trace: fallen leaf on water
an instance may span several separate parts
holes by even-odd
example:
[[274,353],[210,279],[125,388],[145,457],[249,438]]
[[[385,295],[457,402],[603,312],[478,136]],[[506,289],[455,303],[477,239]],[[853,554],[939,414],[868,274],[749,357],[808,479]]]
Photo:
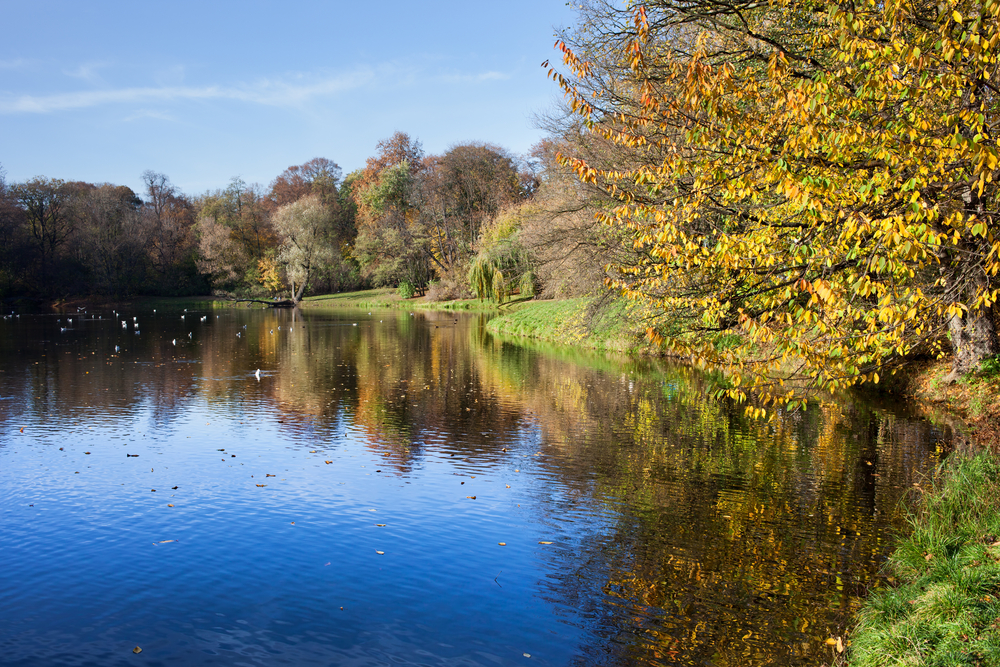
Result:
[[506,546],[506,543],[504,542],[499,542],[498,545],[501,546]]
[[310,450],[309,453],[318,453],[318,450]]
[[157,490],[155,489],[151,489],[151,492],[155,492]]
[[24,431],[24,427],[21,427],[20,432],[23,433]]
[[328,464],[332,464],[332,460],[326,460],[325,463]]
[[92,453],[89,452],[84,452],[84,454],[88,455]]
[[379,555],[384,555],[385,552],[383,551],[377,551],[375,552]]
[[166,540],[154,543],[154,544],[158,544],[171,543],[176,541],[177,540],[169,539],[171,540]]
[[265,487],[268,485],[264,484],[258,484],[255,486],[260,487]]
[[539,541],[538,544],[546,545],[550,545],[554,543],[550,541]]
[[142,652],[142,651],[141,647],[137,646],[131,651],[135,654],[138,654]]
[[507,487],[505,488],[511,488],[509,484],[505,486]]
[[476,499],[476,496],[466,496],[466,498],[471,499]]
[[274,477],[277,475],[270,474],[266,474],[266,477]]
[[532,656],[528,653],[523,653],[523,656],[527,658],[529,658]]
[[170,507],[174,507],[174,505],[173,504],[169,504],[166,506]]
[[296,524],[295,523],[293,520],[291,523],[290,521],[291,525],[292,525]]
[[387,525],[385,524],[374,524],[378,527],[384,527]]
[[175,490],[179,488],[178,486],[171,487],[173,488],[171,489]]

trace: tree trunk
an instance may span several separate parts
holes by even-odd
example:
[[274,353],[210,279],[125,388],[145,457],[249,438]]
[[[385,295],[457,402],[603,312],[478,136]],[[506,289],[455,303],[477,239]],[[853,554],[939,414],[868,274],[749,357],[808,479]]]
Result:
[[962,375],[978,369],[983,359],[1000,353],[1000,345],[995,324],[993,307],[966,313],[962,316],[954,316],[947,322],[953,348],[954,358],[952,370],[945,380],[953,383]]

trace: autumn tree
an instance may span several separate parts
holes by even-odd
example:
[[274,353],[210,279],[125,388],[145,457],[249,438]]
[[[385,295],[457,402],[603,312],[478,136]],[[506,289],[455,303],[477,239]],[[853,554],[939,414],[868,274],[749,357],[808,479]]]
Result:
[[747,388],[765,389],[764,399],[793,397],[774,380],[778,370],[833,390],[861,381],[875,381],[897,360],[920,348],[935,350],[947,332],[955,355],[954,374],[964,373],[998,350],[996,326],[997,218],[998,47],[1000,27],[998,3],[862,2],[824,7],[795,0],[724,3],[713,0],[664,0],[619,9],[602,3],[589,3],[586,25],[558,43],[568,74],[552,71],[589,131],[624,151],[618,165],[597,165],[571,153],[563,156],[582,181],[602,188],[618,205],[598,214],[603,223],[627,232],[638,255],[635,261],[616,265],[613,286],[661,318],[649,335],[696,362],[730,371],[733,397],[745,398]]
[[277,258],[279,263],[284,269],[290,288],[292,301],[297,304],[301,299],[312,277],[323,266],[334,262],[338,256],[335,239],[331,238],[331,212],[318,195],[308,195],[278,209],[273,218],[274,227],[282,239]]
[[363,274],[376,284],[394,286],[406,281],[421,290],[433,274],[432,264],[441,262],[434,255],[419,221],[418,193],[421,180],[423,151],[420,143],[400,131],[391,137],[378,143],[376,155],[369,157],[360,175],[353,183],[352,192],[357,207],[356,222],[358,233],[352,253],[361,266]]
[[334,212],[337,202],[337,195],[342,176],[342,169],[333,160],[317,157],[301,165],[289,167],[270,184],[270,197],[278,207],[291,203],[309,195],[316,195],[324,205]]
[[197,239],[194,228],[196,218],[194,206],[170,181],[164,174],[148,170],[141,175],[146,189],[142,213],[145,223],[150,230],[149,244],[147,248],[159,291],[169,293],[189,293],[200,288],[195,266]]
[[15,185],[12,190],[13,199],[24,212],[26,224],[38,262],[38,282],[42,289],[49,289],[52,284],[52,264],[58,252],[75,231],[75,219],[69,212],[70,192],[63,180],[36,177],[23,183]]
[[442,156],[432,156],[425,159],[418,195],[423,235],[427,237],[439,270],[446,273],[459,264],[463,268],[474,253],[474,247],[484,227],[503,210],[527,198],[528,192],[521,178],[516,158],[503,148],[485,143],[470,143],[453,146]]
[[273,256],[279,242],[270,221],[270,201],[258,185],[249,185],[239,178],[233,178],[227,188],[204,195],[198,203],[198,228],[200,267],[231,288],[241,287],[252,289],[260,284],[261,264]]
[[25,275],[29,266],[28,257],[30,252],[28,236],[25,232],[24,215],[15,198],[13,188],[7,184],[5,171],[0,165],[0,296],[5,296],[16,290],[25,286]]
[[155,230],[147,225],[141,214],[142,200],[128,187],[103,184],[80,188],[74,197],[73,212],[77,219],[79,234],[79,253],[90,276],[89,291],[116,296],[125,296],[137,293],[144,284],[148,258],[148,246]]

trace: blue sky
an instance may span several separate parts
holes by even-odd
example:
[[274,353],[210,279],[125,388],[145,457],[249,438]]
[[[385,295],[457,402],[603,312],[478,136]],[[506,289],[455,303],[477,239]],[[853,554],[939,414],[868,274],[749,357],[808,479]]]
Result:
[[188,195],[224,186],[235,176],[265,185],[289,166],[317,157],[333,159],[347,172],[362,166],[378,141],[401,129],[421,141],[427,153],[441,153],[454,143],[488,140],[523,154],[543,133],[533,126],[532,115],[552,107],[562,96],[540,65],[546,58],[556,60],[554,29],[572,24],[573,13],[563,0],[508,0],[504,2],[272,2],[268,1],[139,3],[30,1],[6,3],[0,55],[0,159],[9,183],[40,175],[52,178],[124,184],[141,191],[141,173],[148,168],[164,173]]

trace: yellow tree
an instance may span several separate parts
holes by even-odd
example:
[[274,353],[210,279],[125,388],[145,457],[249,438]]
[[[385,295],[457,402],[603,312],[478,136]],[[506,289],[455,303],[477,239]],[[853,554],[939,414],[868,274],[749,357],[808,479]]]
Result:
[[940,351],[946,334],[955,353],[954,374],[967,372],[999,350],[995,325],[999,244],[997,228],[999,2],[870,0],[824,6],[802,0],[663,0],[617,9],[597,3],[576,32],[557,43],[569,72],[550,70],[591,132],[625,151],[616,164],[594,164],[570,154],[562,156],[582,180],[602,187],[615,203],[599,214],[604,223],[629,231],[638,259],[613,266],[613,286],[659,315],[648,335],[698,363],[728,370],[734,382],[728,394],[742,400],[750,389],[767,400],[794,398],[783,379],[797,377],[831,390],[879,378],[879,373],[919,347]]

